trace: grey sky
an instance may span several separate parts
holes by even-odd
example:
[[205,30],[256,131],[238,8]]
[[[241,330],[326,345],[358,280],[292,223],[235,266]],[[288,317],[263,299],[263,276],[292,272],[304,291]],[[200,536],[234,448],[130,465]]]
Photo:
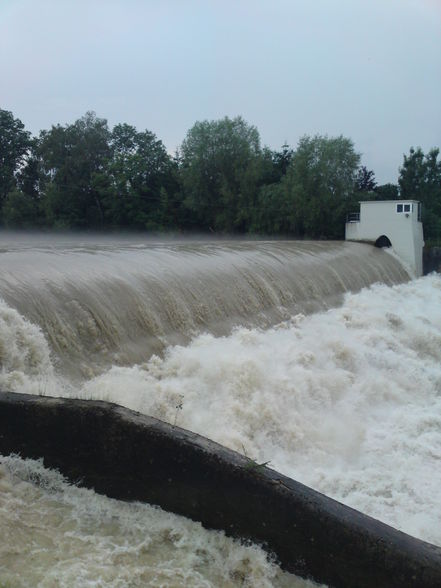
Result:
[[42,0],[0,0],[0,108],[11,110],[33,133],[57,123],[70,123],[90,109],[113,124],[124,122],[155,132],[171,153],[180,144],[189,128],[198,120],[240,115],[259,129],[262,143],[277,149],[286,141],[294,147],[302,134],[345,135],[353,140],[364,164],[375,171],[378,182],[397,181],[398,166],[411,145],[425,149],[441,145],[441,0]]

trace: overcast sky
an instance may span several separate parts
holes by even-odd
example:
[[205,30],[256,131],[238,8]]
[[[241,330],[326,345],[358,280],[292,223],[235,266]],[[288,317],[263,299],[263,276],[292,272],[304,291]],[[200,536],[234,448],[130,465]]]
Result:
[[285,141],[294,147],[302,134],[319,134],[350,136],[362,157],[362,163],[374,171],[379,182],[397,181],[398,167],[411,146],[421,146],[424,151],[441,144],[441,0],[0,0],[0,108],[12,111],[34,134],[57,123],[69,124],[91,109],[112,125],[123,121],[154,132],[172,153],[195,121],[240,115],[259,129],[262,144],[278,149]]

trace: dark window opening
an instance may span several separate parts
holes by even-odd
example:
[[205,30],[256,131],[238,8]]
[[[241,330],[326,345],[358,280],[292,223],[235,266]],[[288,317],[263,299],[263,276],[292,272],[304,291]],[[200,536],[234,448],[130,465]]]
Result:
[[413,205],[410,203],[402,203],[396,205],[396,212],[399,213],[411,213],[413,209]]

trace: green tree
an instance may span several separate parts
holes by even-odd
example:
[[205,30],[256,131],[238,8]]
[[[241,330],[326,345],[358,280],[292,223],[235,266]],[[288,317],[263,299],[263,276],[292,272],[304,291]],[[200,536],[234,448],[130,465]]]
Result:
[[25,162],[31,143],[30,133],[26,131],[23,124],[19,119],[15,118],[11,112],[0,109],[0,210],[9,192],[13,190],[16,186],[16,175]]
[[104,221],[102,199],[105,192],[103,185],[103,175],[111,158],[110,133],[105,119],[97,118],[94,112],[89,112],[71,125],[52,127],[50,131],[44,131],[40,134],[38,152],[41,161],[43,194],[43,201],[47,222],[58,227],[103,227]]
[[32,139],[25,160],[20,168],[15,175],[15,188],[9,192],[4,200],[2,211],[4,225],[11,228],[25,228],[40,227],[44,225],[44,212],[41,205],[41,196],[40,189],[41,179],[40,162],[37,154],[38,140]]
[[355,188],[357,192],[374,192],[377,184],[375,180],[375,175],[373,171],[368,169],[364,166],[360,166],[357,171],[355,182]]
[[394,200],[399,198],[399,190],[397,184],[387,183],[385,184],[376,186],[375,191],[376,198],[374,199],[381,200]]
[[273,151],[266,147],[262,149],[260,184],[263,186],[274,184],[278,184],[287,172],[294,153],[294,150],[285,143],[280,150]]
[[441,162],[439,159],[439,148],[433,148],[425,155],[421,148],[411,148],[408,156],[404,155],[404,160],[399,172],[399,178],[400,198],[418,200],[422,202],[423,208],[423,214],[422,218],[424,227],[425,239],[441,241]]
[[106,171],[112,185],[104,200],[106,217],[112,225],[137,228],[159,230],[173,226],[175,222],[174,196],[178,188],[177,177],[177,165],[168,154],[162,142],[151,131],[138,132],[132,125],[120,124],[114,127],[111,136],[111,144],[113,152],[113,158]]
[[294,150],[285,142],[282,146],[280,151],[274,151],[272,154],[272,159],[276,176],[275,181],[278,181],[286,174],[294,154]]
[[193,214],[196,228],[217,230],[230,232],[247,230],[255,203],[257,189],[262,176],[263,155],[260,146],[260,138],[256,127],[248,124],[240,116],[233,119],[226,117],[220,120],[197,122],[188,132],[180,150],[181,167],[180,172],[186,206]]
[[20,190],[34,200],[38,200],[40,196],[40,184],[42,179],[40,165],[40,161],[36,151],[38,147],[38,142],[34,139],[31,144],[29,153],[25,163],[16,176],[16,183]]
[[38,205],[38,201],[34,199],[27,194],[18,189],[14,189],[8,193],[4,201],[3,208],[3,221],[5,226],[9,228],[32,228],[38,225],[40,217],[40,210]]
[[302,137],[294,154],[288,171],[282,182],[290,212],[287,216],[290,231],[300,236],[341,238],[343,235],[345,214],[354,204],[354,189],[360,157],[355,151],[352,141],[341,136],[334,138],[317,135],[313,137],[306,136]]
[[286,182],[281,181],[261,186],[259,190],[251,227],[251,232],[268,235],[298,235],[296,224],[296,220],[287,188]]

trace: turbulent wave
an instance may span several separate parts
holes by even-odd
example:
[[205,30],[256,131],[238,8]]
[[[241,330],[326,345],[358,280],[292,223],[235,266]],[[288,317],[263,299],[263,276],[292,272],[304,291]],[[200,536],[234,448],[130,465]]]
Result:
[[61,379],[57,377],[51,357],[49,346],[41,330],[21,316],[16,310],[9,307],[4,301],[0,300],[0,390],[21,390],[30,394],[42,394],[57,395],[65,386]]
[[[360,244],[261,244],[257,247],[241,243],[208,244],[99,246],[11,247],[0,255],[0,390],[109,400],[201,433],[260,462],[270,461],[270,466],[349,505],[416,536],[441,545],[441,469],[441,276],[432,275],[404,284],[408,276],[393,257]],[[66,484],[58,474],[45,470],[39,463],[1,457],[0,474],[0,527],[5,530],[9,540],[0,542],[0,581],[20,586],[183,586],[296,586],[297,579],[280,571],[256,546],[244,546],[190,522],[145,505],[119,503]]]
[[441,497],[438,490],[441,484],[441,307],[441,276],[431,276],[406,284],[393,287],[378,285],[354,295],[348,295],[342,307],[307,317],[299,315],[269,330],[238,328],[230,337],[199,336],[189,346],[169,348],[164,358],[154,357],[147,363],[129,368],[115,368],[85,384],[80,392],[80,397],[110,400],[203,434],[260,462],[270,461],[272,467],[345,503],[420,538],[441,544]]
[[223,533],[204,530],[199,524],[144,504],[115,501],[96,494],[90,490],[76,488],[66,483],[58,473],[44,469],[39,462],[0,457],[0,526],[2,533],[0,544],[0,584],[23,588],[49,588],[58,587],[81,588],[135,588],[152,587],[231,588],[238,586],[253,588],[311,588],[317,585],[283,572],[270,560],[262,549],[254,545],[245,545],[226,537]]
[[63,373],[78,380],[96,375],[111,365],[132,365],[155,353],[162,353],[168,345],[188,343],[196,333],[209,332],[225,336],[235,325],[268,327],[298,312],[311,312],[339,304],[345,291],[356,291],[377,281],[390,284],[408,280],[408,275],[396,259],[382,251],[364,244],[337,242],[241,242],[135,243],[77,242],[54,241],[18,244],[0,253],[0,298],[42,329]]

